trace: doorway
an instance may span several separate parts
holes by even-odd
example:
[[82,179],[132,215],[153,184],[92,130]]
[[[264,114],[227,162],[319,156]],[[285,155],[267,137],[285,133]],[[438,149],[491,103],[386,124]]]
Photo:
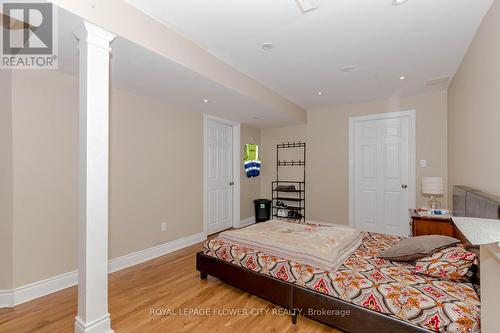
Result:
[[406,236],[410,235],[410,229],[408,209],[415,206],[415,111],[396,112],[349,118],[349,200],[350,212],[349,217],[351,226],[362,230],[400,236]]
[[208,235],[213,234],[234,227],[239,227],[240,203],[240,186],[239,182],[240,160],[240,125],[230,121],[207,115],[204,115],[204,232]]

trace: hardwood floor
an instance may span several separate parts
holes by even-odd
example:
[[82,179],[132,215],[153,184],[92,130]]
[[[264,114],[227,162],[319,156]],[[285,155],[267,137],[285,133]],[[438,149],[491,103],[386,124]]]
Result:
[[[117,332],[257,332],[340,332],[304,317],[299,317],[297,325],[292,325],[290,317],[286,314],[277,314],[282,308],[257,297],[227,285],[212,277],[205,281],[199,279],[199,274],[195,268],[195,253],[202,247],[198,244],[133,267],[111,274],[109,282],[109,305],[113,329]],[[77,288],[73,287],[9,309],[0,309],[0,333],[45,332],[74,332],[74,319],[77,309]],[[236,315],[228,314],[227,311],[237,311]],[[213,315],[202,315],[203,310]]]

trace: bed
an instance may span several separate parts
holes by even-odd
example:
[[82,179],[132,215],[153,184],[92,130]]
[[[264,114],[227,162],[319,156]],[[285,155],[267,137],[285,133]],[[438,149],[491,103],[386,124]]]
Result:
[[[203,280],[209,275],[216,277],[229,284],[261,297],[290,310],[294,324],[299,314],[303,315],[348,332],[479,332],[480,304],[479,297],[471,282],[452,282],[413,274],[408,264],[387,261],[376,256],[380,251],[398,242],[398,237],[373,233],[365,233],[358,248],[334,270],[323,270],[255,250],[250,246],[237,245],[222,239],[216,238],[205,243],[203,250],[197,254],[197,267]],[[471,189],[455,188],[454,197],[457,207],[483,207],[484,203],[479,192]],[[458,212],[462,215],[483,214],[483,210],[474,208],[474,213]],[[474,203],[467,203],[468,198],[473,198]]]

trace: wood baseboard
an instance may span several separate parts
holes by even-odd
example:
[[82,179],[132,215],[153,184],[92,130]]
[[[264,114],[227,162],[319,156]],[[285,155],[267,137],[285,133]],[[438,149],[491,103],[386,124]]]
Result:
[[[73,286],[78,284],[78,271],[74,270],[63,274],[16,288],[8,290],[0,290],[0,308],[12,307],[32,300]],[[202,242],[207,239],[205,234],[202,232],[197,234],[191,235],[159,245],[110,260],[108,264],[108,269],[109,273],[115,272],[144,262],[167,254],[198,243]]]
[[13,301],[13,294],[12,290],[0,290],[0,308],[12,307],[14,302]]

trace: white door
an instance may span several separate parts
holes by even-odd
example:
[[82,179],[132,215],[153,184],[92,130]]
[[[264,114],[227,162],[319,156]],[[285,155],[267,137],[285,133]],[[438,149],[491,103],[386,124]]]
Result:
[[395,115],[391,117],[380,115],[380,119],[376,117],[361,117],[352,119],[351,136],[351,152],[354,158],[352,168],[354,194],[350,198],[354,200],[351,218],[354,222],[354,227],[363,230],[401,236],[408,236],[410,231],[408,210],[411,206],[410,197],[410,181],[410,115],[402,116]]
[[207,200],[208,234],[213,234],[232,227],[233,187],[233,183],[232,164],[233,158],[232,154],[233,150],[233,128],[227,125],[209,119],[207,122],[206,140],[207,144]]

